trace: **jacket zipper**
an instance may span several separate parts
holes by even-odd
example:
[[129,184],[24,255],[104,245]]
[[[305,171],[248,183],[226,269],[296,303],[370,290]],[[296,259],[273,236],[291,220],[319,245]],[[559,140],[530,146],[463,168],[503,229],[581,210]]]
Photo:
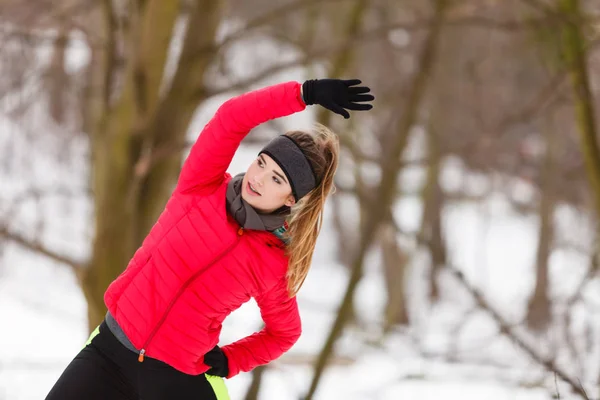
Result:
[[139,353],[138,360],[139,362],[143,362],[146,351],[151,341],[159,328],[164,322],[174,304],[188,286],[199,276],[218,261],[226,254],[234,249],[240,243],[240,238],[243,234],[244,228],[240,227],[237,232],[236,240],[223,251],[214,258],[206,265],[185,282],[178,291],[175,297],[171,301],[169,305],[163,314],[163,315],[152,331]]

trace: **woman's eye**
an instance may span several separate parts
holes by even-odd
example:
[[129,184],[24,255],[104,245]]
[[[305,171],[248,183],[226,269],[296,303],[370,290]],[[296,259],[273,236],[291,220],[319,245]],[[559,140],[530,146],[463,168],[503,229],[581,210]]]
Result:
[[277,184],[281,184],[280,180],[276,177],[273,177],[273,179]]
[[263,167],[263,164],[261,160],[258,160],[258,163],[259,167]]

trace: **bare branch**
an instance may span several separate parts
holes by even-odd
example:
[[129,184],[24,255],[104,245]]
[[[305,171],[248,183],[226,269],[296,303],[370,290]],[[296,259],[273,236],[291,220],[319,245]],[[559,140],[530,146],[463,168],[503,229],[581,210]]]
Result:
[[18,233],[11,232],[6,228],[0,225],[0,237],[13,242],[25,248],[34,252],[45,256],[55,261],[57,261],[72,268],[76,274],[79,274],[85,264],[85,262],[75,260],[63,255],[57,253],[47,248],[42,244],[37,242],[33,242]]
[[[353,40],[309,52],[299,58],[271,66],[252,76],[236,82],[229,86],[219,88],[215,87],[206,89],[201,95],[208,97],[219,95],[231,91],[237,91],[242,90],[272,75],[296,66],[318,61],[323,58],[330,57],[358,43],[379,39],[388,33],[398,29],[413,30],[426,30],[431,23],[430,19],[421,21],[393,23],[375,28],[356,35]],[[501,21],[480,17],[465,17],[445,22],[454,26],[466,26],[470,25],[491,28],[503,28],[507,30],[514,30],[518,28],[529,27],[535,21]],[[546,105],[548,100],[547,92],[555,93],[557,89],[557,83],[563,81],[567,71],[563,71],[554,78],[536,100],[532,102],[532,106],[501,124],[507,125],[516,120],[522,120],[524,116],[534,114]],[[535,20],[536,23],[542,23],[542,20]],[[595,41],[594,44],[600,41]]]
[[[597,275],[600,270],[600,245],[596,243],[593,250],[593,253],[590,260],[590,265],[587,272],[580,282],[576,289],[571,296],[567,299],[566,304],[567,307],[570,308],[578,301],[582,298],[584,289],[591,280]],[[600,241],[600,236],[597,236],[596,242]]]
[[[493,318],[500,328],[500,332],[505,335],[513,341],[527,354],[535,361],[542,366],[553,373],[571,386],[572,390],[584,399],[588,399],[585,391],[579,382],[572,378],[557,365],[555,361],[538,354],[536,350],[523,339],[516,331],[516,325],[506,321],[497,310],[490,305],[482,294],[467,281],[463,273],[455,265],[447,264],[445,267],[462,285],[471,295],[474,299],[478,307],[486,311]],[[415,238],[418,243],[428,246],[431,245],[428,239],[418,234],[403,232],[395,220],[394,221],[396,229],[399,233],[407,234]],[[594,271],[594,268],[589,269]]]
[[542,12],[543,13],[549,15],[555,16],[557,15],[557,11],[550,6],[546,4],[539,0],[522,0],[522,2],[528,5],[532,8]]
[[103,73],[102,96],[102,104],[104,108],[108,108],[110,100],[111,92],[113,85],[113,74],[117,56],[116,51],[117,42],[116,38],[117,32],[117,23],[111,0],[103,0],[101,4],[103,20],[103,25],[107,42],[105,48],[101,50],[105,51],[104,58]]
[[[56,2],[48,9],[40,8],[39,6],[31,7],[30,12],[23,15],[18,15],[10,20],[10,25],[4,23],[0,23],[0,30],[4,30],[5,35],[4,39],[15,38],[25,38],[35,45],[54,41],[56,35],[50,32],[57,27],[61,27],[67,31],[74,29],[78,29],[86,35],[88,40],[95,45],[100,46],[105,45],[92,36],[90,26],[77,18],[87,16],[90,12],[90,1],[81,0],[83,1],[61,2]],[[36,27],[31,30],[31,26]]]
[[446,267],[456,278],[468,292],[472,295],[479,307],[480,307],[489,313],[499,326],[501,333],[506,335],[535,361],[549,371],[553,372],[562,380],[570,385],[573,391],[584,399],[588,398],[585,391],[579,382],[572,378],[557,365],[555,361],[538,354],[536,350],[523,339],[507,321],[489,304],[482,294],[469,283],[462,272],[454,266],[448,264]]
[[310,7],[314,5],[321,5],[325,3],[345,2],[350,0],[298,0],[276,8],[261,15],[251,20],[244,24],[244,27],[238,30],[224,38],[220,45],[224,45],[233,41],[244,37],[250,30],[258,28],[268,24],[272,21],[286,16],[290,14]]
[[11,202],[21,204],[31,199],[39,199],[44,197],[57,196],[72,198],[85,194],[84,191],[78,192],[66,187],[57,186],[59,187],[45,188],[31,187],[12,198]]

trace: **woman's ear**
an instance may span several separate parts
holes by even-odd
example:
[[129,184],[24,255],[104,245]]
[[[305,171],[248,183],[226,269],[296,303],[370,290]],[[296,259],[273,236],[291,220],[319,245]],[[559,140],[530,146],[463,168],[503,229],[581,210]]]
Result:
[[287,198],[284,204],[285,206],[290,207],[294,206],[296,202],[294,196],[290,194]]

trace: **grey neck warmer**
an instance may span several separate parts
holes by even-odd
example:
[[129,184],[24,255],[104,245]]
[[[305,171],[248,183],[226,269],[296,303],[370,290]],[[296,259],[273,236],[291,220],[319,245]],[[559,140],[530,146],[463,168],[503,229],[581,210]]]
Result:
[[311,165],[301,149],[292,138],[286,135],[280,135],[272,140],[261,150],[259,154],[264,153],[273,159],[283,171],[287,178],[292,189],[292,193],[297,201],[303,197],[316,187],[318,183]]
[[255,209],[242,199],[241,190],[242,181],[245,174],[241,173],[232,178],[228,185],[226,193],[226,200],[227,210],[238,223],[243,227],[247,229],[258,230],[272,231],[282,226],[289,215],[291,211],[289,207],[283,205],[280,209],[268,214],[260,214]]

